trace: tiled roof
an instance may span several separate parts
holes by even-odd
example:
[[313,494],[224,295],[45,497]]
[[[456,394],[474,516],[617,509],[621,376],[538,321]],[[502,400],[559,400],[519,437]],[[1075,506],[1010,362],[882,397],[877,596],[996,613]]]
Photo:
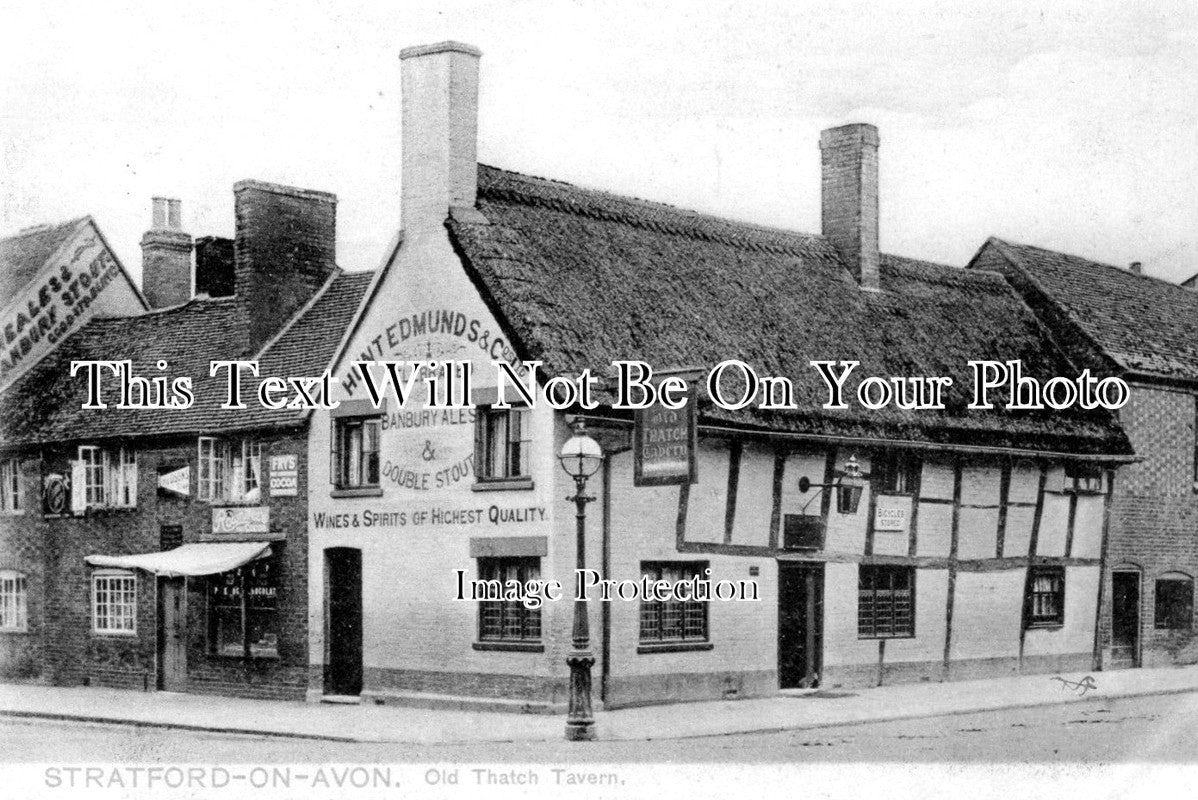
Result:
[[33,278],[53,255],[73,236],[91,220],[88,216],[53,225],[38,226],[0,239],[0,305],[2,305]]
[[1037,247],[990,239],[975,258],[973,264],[1005,273],[1033,305],[1048,303],[1052,308],[1044,308],[1057,323],[1072,330],[1061,337],[1082,363],[1092,363],[1083,350],[1088,346],[1097,356],[1120,370],[1170,379],[1198,381],[1198,292],[1164,281],[1109,265]]
[[[543,360],[550,372],[605,371],[613,359],[642,359],[659,368],[693,366],[709,369],[724,359],[743,359],[764,375],[782,375],[794,379],[799,409],[793,412],[728,412],[709,406],[704,413],[709,420],[813,434],[975,444],[1047,451],[1125,454],[1131,449],[1114,419],[1104,412],[968,412],[969,359],[1022,360],[1027,374],[1044,377],[1071,373],[1067,361],[1051,344],[1039,322],[1000,276],[888,255],[881,259],[881,293],[861,291],[833,246],[821,237],[745,224],[480,166],[478,206],[485,221],[456,214],[447,224],[468,271],[527,358]],[[849,386],[866,376],[952,376],[944,411],[868,411],[851,402],[849,412],[824,411],[824,388],[809,360],[860,360]]]
[[[236,296],[216,299],[200,298],[183,305],[130,318],[95,319],[74,334],[0,396],[0,443],[6,444],[103,439],[168,434],[216,432],[299,423],[298,411],[268,411],[258,406],[248,391],[246,410],[222,410],[224,380],[208,378],[210,360],[248,359],[246,319]],[[369,283],[373,273],[345,273],[338,271],[259,358],[262,376],[318,375],[325,370]],[[135,375],[192,376],[196,400],[187,410],[123,409],[82,410],[87,384],[82,374],[70,377],[71,360],[132,360]],[[170,366],[162,373],[155,368],[158,360],[165,360]],[[116,386],[113,377],[105,370],[105,386]],[[114,395],[106,389],[106,401],[115,403]]]

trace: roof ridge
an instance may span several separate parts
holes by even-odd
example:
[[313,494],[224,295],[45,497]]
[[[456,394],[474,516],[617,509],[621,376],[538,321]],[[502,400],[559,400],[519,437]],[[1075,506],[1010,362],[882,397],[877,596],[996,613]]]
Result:
[[833,246],[825,237],[679,207],[664,203],[577,185],[555,179],[529,175],[479,163],[479,195],[539,206],[601,220],[619,222],[647,229],[730,245],[803,256],[828,256],[833,254]]
[[39,223],[20,229],[15,233],[7,235],[0,235],[0,242],[12,240],[44,233],[53,230],[77,226],[92,219],[91,214],[86,214],[59,222]]
[[1117,265],[1060,250],[1055,250],[1037,245],[1028,244],[1006,240],[996,237],[989,238],[1008,247],[1025,248],[1081,261],[1113,270],[1120,274],[1139,279],[1154,281],[1159,284],[1194,294],[1193,290],[1187,289],[1176,282],[1157,276],[1133,272]]

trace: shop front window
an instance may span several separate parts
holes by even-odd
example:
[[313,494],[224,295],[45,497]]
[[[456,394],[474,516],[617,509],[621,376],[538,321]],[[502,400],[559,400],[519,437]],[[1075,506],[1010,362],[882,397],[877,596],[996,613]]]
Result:
[[254,561],[238,569],[212,576],[208,582],[209,649],[214,655],[251,658],[278,657],[278,594],[277,565],[272,557]]

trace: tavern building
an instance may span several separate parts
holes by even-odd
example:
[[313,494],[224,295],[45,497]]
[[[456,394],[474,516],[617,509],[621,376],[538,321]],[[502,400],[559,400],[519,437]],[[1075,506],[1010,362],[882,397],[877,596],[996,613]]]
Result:
[[[684,579],[709,572],[713,580],[756,580],[762,600],[754,603],[618,602],[589,604],[597,701],[607,708],[678,700],[762,696],[787,688],[856,686],[1089,669],[1100,664],[1099,613],[1113,472],[1135,456],[1116,419],[1103,411],[968,411],[967,360],[1017,360],[1038,379],[1077,373],[1003,276],[888,255],[878,249],[878,131],[868,124],[832,128],[820,136],[822,233],[811,235],[741,223],[481,165],[476,160],[478,50],[451,41],[402,52],[403,148],[401,227],[334,362],[339,408],[312,414],[309,430],[309,697],[561,711],[567,695],[572,603],[454,602],[457,569],[478,580],[557,580],[569,587],[575,564],[573,483],[557,462],[571,415],[547,407],[496,409],[490,361],[540,360],[545,377],[605,371],[612,360],[641,359],[658,368],[710,367],[731,357],[794,381],[799,408],[793,412],[724,411],[699,397],[695,483],[638,487],[630,417],[604,407],[581,415],[606,457],[591,481],[585,560],[609,579]],[[430,359],[474,361],[476,409],[423,415],[421,396],[377,409],[354,374],[353,361]],[[809,361],[856,358],[860,375],[953,376],[944,411],[824,411],[823,389]],[[868,475],[859,497],[842,497],[843,475]]]
[[[19,377],[0,397],[0,465],[4,479],[0,517],[0,669],[6,677],[50,682],[301,699],[307,687],[307,438],[305,421],[295,411],[221,410],[224,381],[208,378],[210,360],[258,358],[263,375],[320,375],[370,281],[370,273],[346,274],[334,265],[335,198],[332,194],[244,180],[235,185],[235,238],[192,237],[182,230],[178,200],[155,199],[152,226],[143,238],[143,289],[152,307],[143,314],[92,319]],[[136,375],[192,376],[196,401],[190,409],[119,409],[113,386],[105,410],[84,410],[88,390],[83,375],[71,377],[72,360],[129,360]]]

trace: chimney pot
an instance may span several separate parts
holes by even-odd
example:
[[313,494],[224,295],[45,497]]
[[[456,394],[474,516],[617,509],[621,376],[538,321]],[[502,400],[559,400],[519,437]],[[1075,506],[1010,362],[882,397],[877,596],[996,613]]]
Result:
[[821,206],[822,232],[837,248],[863,290],[880,291],[879,262],[878,158],[879,136],[875,126],[868,124],[850,124],[822,131],[820,139],[821,159]]
[[1134,261],[1129,264],[1129,271],[1134,274],[1138,275],[1142,275],[1142,262],[1138,261]]
[[141,245],[143,256],[142,279],[143,292],[150,307],[156,309],[185,303],[192,298],[192,265],[191,260],[192,240],[190,235],[182,231],[181,220],[181,200],[156,197],[152,199],[152,215],[151,228],[142,236]]

